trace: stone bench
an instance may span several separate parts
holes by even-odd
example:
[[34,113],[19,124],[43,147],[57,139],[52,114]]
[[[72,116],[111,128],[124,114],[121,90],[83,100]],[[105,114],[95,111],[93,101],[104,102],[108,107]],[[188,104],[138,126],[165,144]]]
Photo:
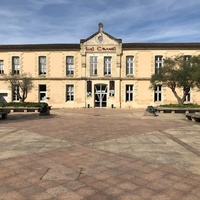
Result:
[[188,120],[191,120],[196,122],[200,122],[200,113],[198,112],[194,113],[189,113],[185,114],[185,115]]
[[1,118],[2,119],[6,119],[7,118],[7,114],[9,113],[5,112],[0,112]]

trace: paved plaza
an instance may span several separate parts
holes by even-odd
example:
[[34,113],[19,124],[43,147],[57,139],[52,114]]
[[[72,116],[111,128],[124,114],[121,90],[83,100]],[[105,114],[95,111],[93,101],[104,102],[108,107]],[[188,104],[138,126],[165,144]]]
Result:
[[80,200],[177,200],[200,200],[200,123],[185,120],[184,114],[168,114],[158,113],[158,116],[144,116],[144,110],[140,109],[51,109],[51,116],[39,116],[38,113],[10,113],[7,120],[0,120],[0,200],[10,200],[14,199],[19,200],[43,200],[47,199]]

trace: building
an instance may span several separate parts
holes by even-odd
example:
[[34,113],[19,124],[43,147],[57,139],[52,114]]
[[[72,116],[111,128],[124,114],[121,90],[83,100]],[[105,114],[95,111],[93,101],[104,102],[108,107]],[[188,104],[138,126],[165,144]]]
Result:
[[[19,101],[16,92],[18,88],[17,86],[10,90],[8,83],[5,82],[4,75],[10,72],[17,75],[23,72],[27,72],[31,74],[34,84],[34,88],[28,95],[26,101],[33,102],[46,102],[54,107],[77,108],[89,107],[96,108],[144,108],[149,105],[157,105],[169,103],[177,103],[176,99],[170,90],[159,85],[154,90],[150,89],[150,78],[153,73],[162,66],[162,58],[182,54],[187,58],[187,56],[200,54],[200,43],[122,43],[122,39],[117,39],[103,31],[103,23],[100,23],[97,32],[86,39],[81,39],[79,44],[44,44],[10,45],[0,45],[0,93],[1,99],[8,102],[13,101]],[[187,102],[200,103],[200,94],[193,88],[187,98]]]

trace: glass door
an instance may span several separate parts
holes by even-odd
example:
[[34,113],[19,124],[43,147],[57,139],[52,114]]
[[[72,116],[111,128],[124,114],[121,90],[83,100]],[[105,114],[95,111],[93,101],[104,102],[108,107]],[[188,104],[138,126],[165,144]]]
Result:
[[107,107],[107,85],[105,84],[97,84],[94,86],[95,96],[95,104],[94,102],[95,107],[100,107],[98,108]]

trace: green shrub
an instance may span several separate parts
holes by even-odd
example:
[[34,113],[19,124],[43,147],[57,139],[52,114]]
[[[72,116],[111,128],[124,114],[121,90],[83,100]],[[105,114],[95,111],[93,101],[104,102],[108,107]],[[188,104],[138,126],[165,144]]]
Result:
[[0,103],[0,107],[40,107],[46,103],[29,102],[10,102],[8,103]]
[[200,108],[200,105],[196,104],[181,104],[183,105],[179,104],[166,104],[164,105],[160,105],[160,107],[164,107],[179,108]]

